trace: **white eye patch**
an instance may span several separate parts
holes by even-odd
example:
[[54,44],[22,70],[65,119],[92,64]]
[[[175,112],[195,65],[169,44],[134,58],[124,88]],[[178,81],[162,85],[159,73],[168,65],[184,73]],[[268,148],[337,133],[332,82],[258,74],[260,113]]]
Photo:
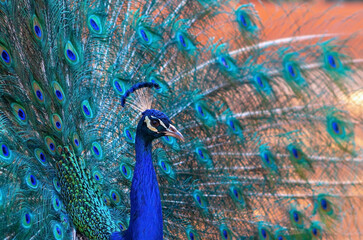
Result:
[[[158,133],[158,130],[154,127],[151,125],[151,121],[149,117],[147,116],[146,115],[144,122],[145,122],[147,126],[150,130]],[[155,118],[153,118],[151,119],[158,120],[160,124],[160,125],[164,127],[166,130],[167,128],[164,123],[164,122],[159,119]]]
[[158,130],[154,127],[151,125],[151,121],[148,116],[146,116],[144,122],[145,122],[147,126],[151,131],[158,132]]

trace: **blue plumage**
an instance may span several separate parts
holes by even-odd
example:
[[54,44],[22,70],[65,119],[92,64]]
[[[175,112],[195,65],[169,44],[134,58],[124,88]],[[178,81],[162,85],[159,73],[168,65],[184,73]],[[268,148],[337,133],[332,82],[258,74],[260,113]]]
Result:
[[361,103],[363,81],[361,77],[361,35],[350,28],[360,22],[362,14],[341,17],[328,11],[316,14],[311,3],[278,4],[243,1],[238,6],[232,1],[215,0],[153,1],[119,0],[48,0],[0,0],[0,231],[4,239],[73,239],[113,239],[134,240],[187,239],[191,240],[212,239],[234,240],[247,239],[360,239],[361,231],[362,167],[363,117]]

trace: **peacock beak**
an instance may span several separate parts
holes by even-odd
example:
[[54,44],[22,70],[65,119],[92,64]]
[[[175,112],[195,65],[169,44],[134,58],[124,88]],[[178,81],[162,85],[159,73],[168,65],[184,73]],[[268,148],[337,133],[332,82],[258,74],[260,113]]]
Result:
[[174,137],[182,141],[184,141],[184,137],[183,136],[174,126],[170,124],[168,129],[165,129],[167,130],[162,132],[166,135],[164,136],[169,136]]

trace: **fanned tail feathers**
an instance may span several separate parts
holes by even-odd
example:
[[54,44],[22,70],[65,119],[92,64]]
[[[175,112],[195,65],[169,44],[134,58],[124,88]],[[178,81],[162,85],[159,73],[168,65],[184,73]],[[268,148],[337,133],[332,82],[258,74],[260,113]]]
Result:
[[[184,143],[164,136],[154,144],[153,157],[161,194],[164,224],[164,239],[360,239],[362,235],[362,157],[363,130],[361,52],[362,32],[351,33],[349,25],[361,21],[359,14],[339,19],[330,14],[334,8],[322,13],[310,13],[308,4],[285,6],[245,2],[193,0],[173,1],[83,1],[1,0],[0,6],[0,231],[5,239],[74,239],[76,233],[90,239],[109,239],[112,233],[120,236],[128,228],[130,208],[129,194],[135,161],[134,149],[136,124],[141,115],[139,102],[150,103],[148,96],[153,98],[153,107],[167,114],[186,138]],[[146,94],[124,102],[122,96],[131,94],[130,86],[142,82],[160,86]],[[276,7],[280,13],[268,20],[259,13]],[[308,13],[305,18],[293,19],[300,12]]]

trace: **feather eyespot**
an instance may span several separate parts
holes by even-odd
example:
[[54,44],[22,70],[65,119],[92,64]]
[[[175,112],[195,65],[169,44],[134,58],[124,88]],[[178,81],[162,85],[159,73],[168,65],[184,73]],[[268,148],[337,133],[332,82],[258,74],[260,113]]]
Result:
[[78,64],[80,59],[78,54],[72,43],[69,41],[68,41],[65,46],[64,52],[65,58],[68,63],[72,65]]
[[[4,143],[0,143],[1,147],[0,156],[0,160],[2,160],[7,161],[11,159],[11,150],[10,150],[8,145]],[[1,198],[1,194],[0,196]]]
[[93,28],[95,31],[99,31],[99,27],[95,21],[94,19],[90,19],[90,23]]
[[27,211],[23,213],[22,216],[22,226],[27,229],[28,228],[30,228],[31,227],[33,222],[32,215],[30,212]]
[[261,78],[261,76],[256,76],[256,82],[257,82],[259,86],[263,88],[264,86],[263,82]]
[[288,71],[292,77],[295,77],[296,75],[295,69],[294,69],[293,65],[289,64],[287,66]]
[[241,14],[239,19],[240,19],[241,24],[246,27],[248,26],[246,16],[243,14]]
[[226,240],[228,237],[228,233],[224,228],[223,233],[223,235]]
[[126,134],[129,139],[132,140],[132,138],[131,134],[129,130],[126,130]]
[[200,239],[196,231],[194,230],[190,227],[188,228],[190,229],[187,229],[186,233],[188,240],[196,240]]
[[3,60],[7,63],[11,62],[10,61],[10,58],[8,52],[5,50],[3,50],[2,55]]
[[336,134],[340,134],[341,131],[340,130],[339,124],[337,122],[333,121],[332,124],[332,128]]
[[122,171],[127,177],[128,173],[127,170],[125,166],[122,166]]
[[145,42],[149,42],[149,38],[146,33],[144,29],[140,29],[140,34]]
[[25,220],[28,225],[31,221],[30,215],[31,214],[27,213],[25,215]]
[[183,47],[186,47],[186,43],[184,38],[183,35],[180,34],[179,37],[179,41]]
[[39,26],[35,25],[34,28],[34,30],[36,34],[40,39],[42,35],[42,34],[41,30]]
[[63,99],[63,96],[61,91],[57,90],[55,92],[58,99],[61,100]]
[[2,150],[4,157],[8,157],[10,155],[9,152],[8,147],[7,146],[3,144],[2,146]]
[[37,189],[39,185],[39,183],[36,177],[32,174],[28,174],[26,177],[25,181],[29,188],[30,187],[32,189]]
[[127,164],[123,163],[121,163],[120,166],[120,171],[122,175],[125,179],[130,180],[132,176],[132,170]]
[[36,150],[34,151],[36,159],[43,165],[46,165],[46,156],[42,149],[36,148],[38,149],[34,149]]
[[261,234],[264,239],[268,238],[267,237],[267,233],[265,229],[263,227],[261,230]]
[[316,236],[318,235],[318,230],[315,228],[313,228],[312,231],[313,235]]
[[91,150],[93,155],[96,159],[101,160],[103,157],[103,153],[101,145],[97,142],[94,142],[93,144],[92,142],[92,146]]
[[336,62],[333,56],[332,55],[328,55],[327,58],[329,63],[332,68],[336,68],[337,66]]
[[86,119],[90,119],[93,118],[93,112],[90,105],[88,100],[84,100],[81,105],[82,111],[83,114]]
[[55,143],[54,139],[48,136],[46,136],[45,139],[45,143],[48,149],[48,150],[51,154],[55,154],[56,143]]
[[63,232],[62,228],[59,224],[55,224],[53,227],[53,234],[55,238],[56,239],[58,240],[63,239]]
[[189,234],[190,239],[194,240],[194,235],[191,231]]

